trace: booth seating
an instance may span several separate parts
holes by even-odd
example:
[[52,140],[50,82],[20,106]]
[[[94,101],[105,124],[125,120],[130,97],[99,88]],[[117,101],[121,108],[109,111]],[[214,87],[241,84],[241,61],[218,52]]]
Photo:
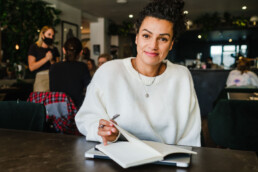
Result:
[[23,101],[0,101],[0,128],[14,129],[19,130],[24,130],[41,131],[45,131],[46,119],[46,113],[44,105]]
[[[209,113],[213,110],[214,106],[214,105],[223,94],[223,90],[226,86],[227,76],[228,78],[229,72],[232,70],[200,70],[192,69],[190,70],[193,80],[195,89],[199,104],[201,112],[202,117],[207,117]],[[251,70],[254,72],[258,75],[258,70]],[[244,89],[245,88],[241,89],[244,90]]]
[[213,110],[208,117],[208,126],[210,135],[212,139],[217,145],[222,147],[234,149],[255,151],[258,152],[258,101],[244,100],[234,100],[220,99]]
[[49,132],[53,132],[69,134],[80,135],[75,123],[74,119],[77,112],[77,109],[73,102],[73,100],[63,92],[32,92],[27,100],[29,102],[39,103],[44,105],[46,109],[46,113],[47,131]]
[[230,71],[228,70],[190,70],[191,74],[192,75],[195,89],[199,104],[202,118],[203,117],[207,117],[210,111],[211,112],[212,111],[214,102],[225,87],[227,78]]

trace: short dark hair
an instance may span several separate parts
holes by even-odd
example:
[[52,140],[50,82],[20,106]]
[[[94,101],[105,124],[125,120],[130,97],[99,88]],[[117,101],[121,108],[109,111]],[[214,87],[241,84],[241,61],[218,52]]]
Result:
[[80,40],[78,38],[74,37],[71,37],[73,38],[69,38],[66,42],[65,41],[64,48],[66,52],[65,57],[66,61],[75,61],[79,55],[82,49],[82,45]]
[[146,17],[154,17],[159,19],[163,19],[169,21],[174,24],[173,29],[173,40],[177,38],[180,34],[186,30],[186,17],[184,13],[183,14],[184,1],[182,0],[155,0],[151,2],[139,13],[139,14],[138,18],[135,24],[137,34],[138,33],[140,28],[143,21]]

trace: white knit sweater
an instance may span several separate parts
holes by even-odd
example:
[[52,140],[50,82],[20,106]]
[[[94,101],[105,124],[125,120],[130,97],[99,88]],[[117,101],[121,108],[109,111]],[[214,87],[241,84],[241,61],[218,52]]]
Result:
[[[156,77],[147,77],[143,75],[139,76],[137,71],[132,67],[131,58],[120,60],[114,60],[106,63],[98,69],[87,89],[87,93],[83,104],[77,114],[75,118],[77,126],[80,132],[85,135],[87,140],[98,141],[102,141],[101,137],[97,135],[99,121],[101,118],[109,120],[114,114],[120,114],[116,121],[120,126],[142,140],[149,140],[161,142],[169,144],[200,146],[200,134],[201,128],[200,111],[191,76],[189,70],[183,66],[177,65],[167,61],[167,67],[164,73]],[[146,99],[145,92],[148,92],[150,96]],[[150,86],[144,86],[151,83],[154,79],[154,83]]]

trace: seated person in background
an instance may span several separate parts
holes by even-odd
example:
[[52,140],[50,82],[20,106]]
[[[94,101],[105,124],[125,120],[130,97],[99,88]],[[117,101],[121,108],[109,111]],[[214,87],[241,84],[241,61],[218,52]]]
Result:
[[64,45],[63,51],[65,55],[65,61],[63,62],[57,63],[51,66],[50,71],[50,91],[64,92],[69,96],[71,97],[78,109],[80,107],[84,98],[84,91],[91,79],[90,74],[87,67],[85,63],[77,61],[80,56],[81,50],[82,50],[82,46],[80,40],[74,37],[67,40]]
[[96,64],[95,63],[94,59],[88,59],[87,62],[88,69],[90,73],[90,74],[92,78],[97,68]]
[[213,62],[212,57],[207,57],[206,60],[206,68],[209,69],[222,69],[220,66],[214,63]]
[[[90,84],[87,89],[87,93],[84,101],[75,118],[77,127],[81,133],[85,135],[87,140],[100,141],[106,145],[108,141],[116,141],[119,137],[119,133],[117,129],[109,120],[116,114],[120,114],[116,121],[120,126],[140,139],[154,141],[169,144],[200,146],[201,119],[199,106],[192,79],[191,74],[187,68],[181,65],[174,64],[165,59],[168,53],[172,49],[175,39],[178,38],[179,34],[186,29],[185,23],[185,16],[183,12],[184,3],[183,0],[155,0],[146,6],[140,14],[136,24],[136,37],[137,53],[136,57],[132,57],[110,61],[105,64],[97,70]],[[99,126],[104,125],[104,127]]]
[[233,86],[242,87],[258,87],[258,78],[256,74],[254,72],[250,71],[250,63],[247,58],[241,57],[240,57],[238,61],[237,68],[237,69],[231,71],[229,74],[226,85],[228,86],[226,87],[235,87]]
[[98,68],[103,64],[108,61],[112,59],[111,55],[106,53],[105,54],[101,54],[98,58]]

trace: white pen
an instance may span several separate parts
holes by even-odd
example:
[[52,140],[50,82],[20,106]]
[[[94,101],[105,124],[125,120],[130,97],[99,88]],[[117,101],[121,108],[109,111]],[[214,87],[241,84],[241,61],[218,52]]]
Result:
[[[114,115],[111,119],[111,120],[115,120],[116,118],[120,116],[120,114],[118,114]],[[105,125],[100,125],[99,128],[104,128]]]

